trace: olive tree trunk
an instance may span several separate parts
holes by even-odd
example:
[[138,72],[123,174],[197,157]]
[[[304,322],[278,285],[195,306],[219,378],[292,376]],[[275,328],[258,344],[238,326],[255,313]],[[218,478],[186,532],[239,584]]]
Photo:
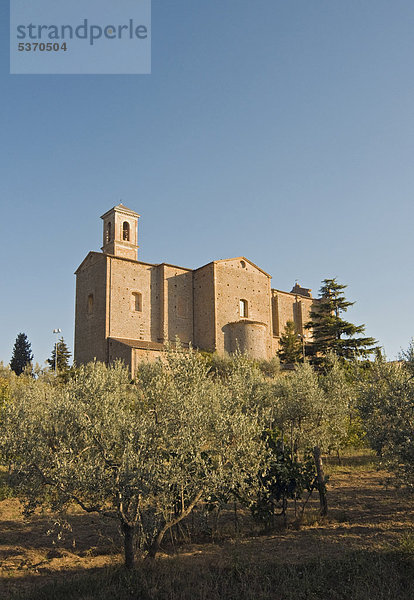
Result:
[[134,547],[134,540],[135,528],[122,521],[121,526],[124,537],[124,551],[125,567],[128,569],[132,569],[134,566],[134,554],[135,556]]
[[313,449],[313,454],[317,475],[317,486],[319,494],[320,506],[320,512],[321,516],[326,516],[328,512],[328,507],[326,491],[326,484],[322,461],[320,448],[316,445]]
[[146,559],[151,559],[155,558],[165,534],[170,528],[177,524],[191,513],[193,509],[202,497],[203,490],[201,490],[187,508],[181,511],[181,513],[175,518],[169,522],[164,525],[148,548]]

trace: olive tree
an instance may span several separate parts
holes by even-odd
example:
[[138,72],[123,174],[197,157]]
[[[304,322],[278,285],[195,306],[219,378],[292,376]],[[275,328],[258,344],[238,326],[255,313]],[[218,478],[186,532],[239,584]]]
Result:
[[275,393],[278,398],[276,410],[276,423],[281,433],[282,440],[286,440],[290,447],[290,453],[292,457],[297,456],[299,450],[304,451],[311,449],[314,459],[317,475],[317,485],[320,498],[321,514],[326,516],[327,512],[326,486],[321,457],[321,449],[324,425],[324,409],[325,399],[316,374],[308,362],[298,366],[293,373],[278,381],[275,386]]
[[377,360],[370,374],[370,378],[362,384],[359,399],[359,406],[369,442],[380,458],[384,467],[394,473],[397,482],[414,490],[414,383],[412,353],[412,344],[405,357],[407,362],[393,363],[387,362],[383,359]]
[[17,488],[29,509],[45,504],[56,510],[64,510],[74,501],[87,512],[96,512],[119,521],[124,538],[125,563],[128,568],[133,566],[136,541],[145,549],[148,557],[155,557],[166,531],[191,513],[197,503],[231,488],[248,488],[248,474],[259,470],[264,460],[264,451],[259,420],[253,411],[244,411],[245,398],[232,393],[221,381],[208,376],[206,367],[195,352],[170,351],[163,362],[142,367],[136,384],[131,384],[128,371],[118,364],[108,368],[97,362],[79,368],[72,379],[63,387],[35,381],[17,391],[13,401],[4,406],[1,422],[1,450],[13,466]]
[[359,418],[356,408],[357,387],[355,379],[350,378],[346,366],[335,356],[331,354],[327,356],[326,361],[327,366],[324,374],[319,376],[319,383],[324,393],[323,406],[323,414],[321,444],[325,451],[335,450],[339,455],[339,451],[345,447],[350,445],[350,432],[354,432],[358,430]]
[[275,424],[280,432],[282,440],[289,445],[289,454],[293,459],[300,452],[305,453],[311,451],[314,459],[316,474],[316,483],[319,494],[321,515],[326,515],[328,510],[326,491],[326,481],[323,468],[321,453],[341,444],[346,435],[348,420],[350,396],[351,392],[342,367],[337,359],[330,357],[330,365],[325,375],[319,376],[307,362],[298,366],[294,372],[278,380],[274,385],[275,407]]

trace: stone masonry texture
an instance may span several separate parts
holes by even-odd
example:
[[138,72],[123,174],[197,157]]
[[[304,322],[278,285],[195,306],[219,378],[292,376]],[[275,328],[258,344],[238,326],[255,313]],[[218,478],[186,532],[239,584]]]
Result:
[[139,215],[120,204],[103,215],[103,252],[90,252],[76,271],[75,346],[74,357],[77,364],[86,363],[95,359],[108,363],[120,358],[134,372],[141,360],[154,360],[161,356],[165,343],[180,340],[183,346],[223,354],[240,350],[257,359],[271,359],[279,349],[279,340],[288,320],[294,321],[297,334],[309,339],[312,334],[304,328],[314,301],[309,290],[296,284],[291,293],[271,288],[271,276],[245,257],[217,260],[194,270],[167,264],[147,264],[139,261],[137,227]]

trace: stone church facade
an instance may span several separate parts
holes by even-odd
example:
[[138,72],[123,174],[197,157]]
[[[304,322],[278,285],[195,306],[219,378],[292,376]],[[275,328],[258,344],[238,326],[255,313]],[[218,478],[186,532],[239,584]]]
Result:
[[310,290],[296,284],[290,293],[272,288],[270,275],[245,257],[216,260],[194,270],[165,263],[153,264],[138,261],[138,214],[120,204],[103,214],[103,241],[102,252],[90,252],[76,271],[75,360],[78,365],[96,359],[108,363],[119,358],[134,372],[139,361],[152,360],[160,356],[166,342],[174,342],[178,336],[183,345],[221,354],[234,352],[238,348],[256,359],[271,359],[278,350],[280,337],[288,320],[294,321],[297,333],[305,340],[312,335],[303,327],[309,319],[309,313],[314,302]]

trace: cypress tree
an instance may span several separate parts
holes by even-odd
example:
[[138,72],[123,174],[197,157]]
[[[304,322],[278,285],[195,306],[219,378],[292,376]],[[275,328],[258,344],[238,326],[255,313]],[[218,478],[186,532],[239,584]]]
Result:
[[33,359],[33,354],[31,350],[31,345],[25,333],[20,333],[17,337],[14,346],[12,356],[10,363],[10,367],[18,376],[22,373],[27,365],[31,363]]

